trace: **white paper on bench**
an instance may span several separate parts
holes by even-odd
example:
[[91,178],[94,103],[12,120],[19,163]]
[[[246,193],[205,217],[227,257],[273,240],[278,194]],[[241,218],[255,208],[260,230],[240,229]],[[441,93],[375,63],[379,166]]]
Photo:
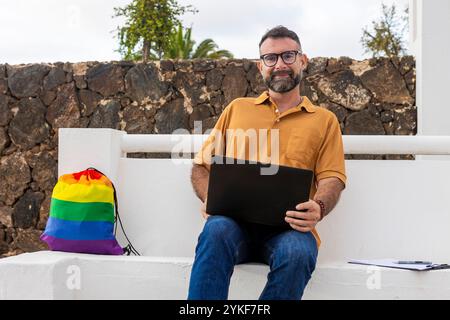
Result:
[[372,265],[382,267],[396,268],[400,269],[413,270],[419,271],[430,270],[433,268],[433,265],[421,264],[400,264],[398,263],[399,259],[387,259],[365,260],[352,260],[352,259],[348,262],[353,264]]

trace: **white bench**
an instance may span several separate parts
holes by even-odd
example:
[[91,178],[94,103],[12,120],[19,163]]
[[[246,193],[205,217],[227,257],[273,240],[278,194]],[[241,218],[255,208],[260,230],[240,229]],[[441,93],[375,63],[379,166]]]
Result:
[[[185,299],[197,237],[204,223],[199,212],[200,201],[194,195],[190,182],[191,159],[178,164],[169,159],[138,159],[126,158],[126,152],[170,152],[183,136],[184,142],[197,150],[206,136],[128,135],[124,132],[108,129],[59,129],[59,175],[82,170],[90,166],[96,167],[109,176],[117,188],[120,212],[128,237],[143,256],[105,256],[44,251],[0,259],[0,299]],[[346,160],[348,183],[336,208],[318,227],[322,240],[317,267],[304,295],[305,299],[450,299],[450,270],[419,272],[391,269],[380,269],[348,264],[348,259],[378,258],[425,259],[444,263],[450,260],[450,210],[446,201],[450,193],[450,161],[446,159],[409,161],[387,160]],[[344,136],[345,154],[395,154],[450,155],[450,137]],[[261,264],[244,264],[236,267],[230,290],[230,299],[257,299],[266,281],[268,267]],[[119,242],[127,244],[120,233]]]

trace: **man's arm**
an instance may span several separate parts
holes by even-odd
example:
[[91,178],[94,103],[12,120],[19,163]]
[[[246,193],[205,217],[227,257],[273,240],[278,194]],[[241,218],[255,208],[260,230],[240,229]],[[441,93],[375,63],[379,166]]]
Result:
[[195,192],[198,197],[203,203],[200,210],[202,215],[204,219],[208,219],[209,215],[206,212],[206,202],[208,186],[209,178],[209,171],[204,167],[200,165],[194,164],[191,175],[191,180],[193,188]]
[[[320,220],[321,216],[321,209],[318,203],[312,200],[301,204],[296,207],[297,210],[307,210],[306,212],[298,211],[288,211],[286,215],[286,222],[290,224],[293,229],[302,232],[311,232]],[[330,213],[338,202],[341,192],[345,187],[343,183],[340,179],[333,177],[326,178],[319,181],[316,193],[313,200],[320,200],[324,203],[325,207],[324,217]]]
[[324,217],[330,213],[334,208],[338,202],[341,194],[345,187],[342,181],[335,177],[329,177],[331,178],[326,178],[319,181],[316,193],[313,200],[320,200],[324,203],[325,207]]
[[192,169],[191,176],[191,181],[194,191],[199,199],[203,202],[205,202],[207,195],[209,176],[209,171],[204,167],[200,165],[196,164],[194,164]]

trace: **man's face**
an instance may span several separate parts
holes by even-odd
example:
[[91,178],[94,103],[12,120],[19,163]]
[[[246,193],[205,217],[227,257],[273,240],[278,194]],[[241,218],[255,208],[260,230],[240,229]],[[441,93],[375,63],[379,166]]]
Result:
[[[268,88],[273,91],[279,93],[289,92],[298,86],[302,78],[302,73],[307,64],[307,56],[299,53],[295,53],[295,62],[291,64],[285,63],[280,55],[274,66],[267,66],[261,59],[258,63],[258,67]],[[260,55],[263,56],[269,54],[280,54],[287,51],[292,51],[296,52],[300,50],[298,43],[289,38],[267,38],[262,44],[260,48]]]

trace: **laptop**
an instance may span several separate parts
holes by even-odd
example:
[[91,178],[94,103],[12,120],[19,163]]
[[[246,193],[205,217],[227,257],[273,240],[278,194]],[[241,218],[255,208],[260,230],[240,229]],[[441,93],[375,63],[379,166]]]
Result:
[[295,210],[296,205],[308,201],[313,177],[313,172],[309,170],[283,166],[276,166],[276,174],[270,175],[260,174],[270,167],[270,164],[240,160],[219,156],[215,156],[211,165],[209,180],[206,212],[211,215],[221,215],[230,217],[240,221],[290,229],[290,225],[285,221],[286,211]]

